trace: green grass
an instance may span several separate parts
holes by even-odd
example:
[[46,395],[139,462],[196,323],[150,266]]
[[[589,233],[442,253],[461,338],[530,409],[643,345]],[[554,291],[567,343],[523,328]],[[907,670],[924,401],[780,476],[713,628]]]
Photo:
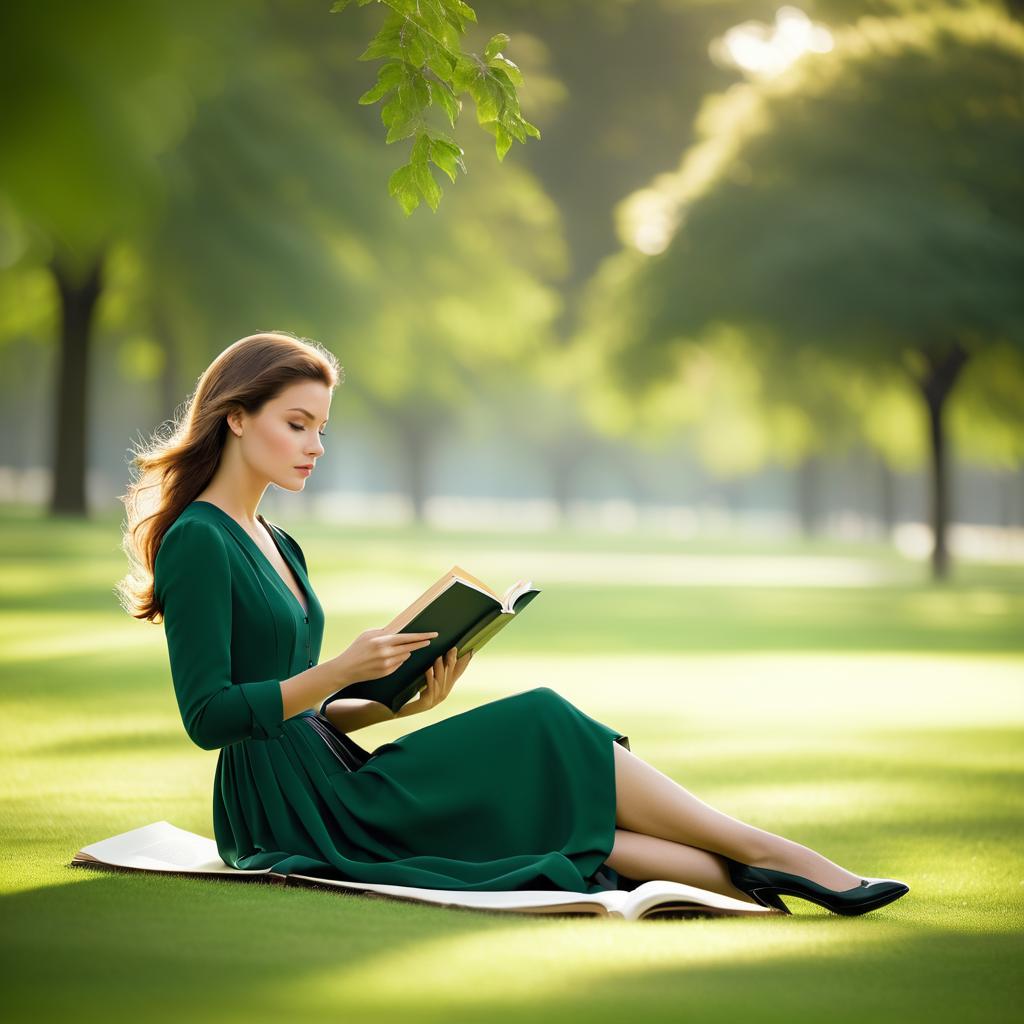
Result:
[[112,586],[124,569],[116,521],[57,522],[0,510],[0,721],[3,727],[0,784],[0,910],[5,1018],[174,1021],[433,1020],[449,1022],[678,1020],[993,1020],[1009,1018],[1020,997],[1024,715],[1024,569],[965,565],[941,588],[883,547],[707,544],[645,536],[494,535],[283,524],[302,542],[328,620],[322,658],[334,656],[361,629],[382,624],[454,562],[500,587],[532,574],[545,593],[470,669],[445,704],[429,714],[355,734],[368,748],[486,701],[535,685],[550,685],[593,716],[629,734],[632,750],[721,810],[814,847],[855,872],[905,879],[909,896],[865,918],[839,919],[798,900],[787,919],[641,922],[515,917],[421,907],[340,894],[72,869],[66,864],[81,845],[160,819],[210,836],[211,779],[217,754],[191,746],[181,726],[169,680],[162,629],[127,618],[117,605]]

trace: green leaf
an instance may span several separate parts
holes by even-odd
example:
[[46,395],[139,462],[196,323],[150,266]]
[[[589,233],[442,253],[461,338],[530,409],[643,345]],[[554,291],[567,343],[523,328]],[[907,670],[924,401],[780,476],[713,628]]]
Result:
[[352,0],[335,0],[330,9],[330,13],[339,13],[345,10],[345,9]]
[[417,137],[411,153],[410,159],[413,164],[426,162],[430,155],[431,147],[431,141],[429,135],[425,132],[421,132]]
[[431,102],[431,95],[427,80],[420,71],[410,68],[398,90],[399,95],[403,103],[411,114],[418,114],[427,108]]
[[359,97],[359,104],[366,105],[374,103],[381,99],[397,86],[403,75],[403,64],[399,61],[389,61],[380,68],[376,85]]
[[385,140],[386,144],[391,144],[395,142],[408,137],[414,133],[419,126],[420,121],[417,116],[407,117],[397,117],[390,125]]
[[499,55],[490,62],[492,67],[496,68],[500,67],[509,78],[515,86],[522,86],[523,82],[523,77],[521,71],[517,65],[503,56]]
[[500,93],[494,85],[488,78],[481,76],[471,86],[470,93],[476,103],[478,123],[483,124],[497,119],[499,113]]
[[419,28],[411,21],[407,21],[406,30],[401,39],[400,44],[408,62],[414,67],[419,68],[425,63],[427,55]]
[[513,140],[511,135],[500,122],[495,122],[496,153],[498,157],[499,161],[503,161],[504,157],[511,146]]
[[433,177],[428,164],[416,162],[412,165],[414,180],[433,212],[437,210],[442,194],[441,188]]
[[480,79],[482,72],[476,62],[461,54],[451,75],[451,83],[453,90],[457,93],[465,91],[472,92],[473,84]]
[[438,38],[443,38],[446,24],[445,9],[444,4],[434,3],[429,0],[419,0],[416,8],[422,27],[429,33]]
[[400,95],[397,91],[393,98],[382,108],[381,115],[382,120],[389,129],[385,141],[389,144],[409,136],[417,129],[420,119],[419,111],[411,109],[402,102]]
[[462,148],[443,139],[433,139],[431,147],[431,160],[455,182],[459,167],[465,174],[466,170],[462,157]]
[[434,101],[443,108],[453,128],[461,108],[461,103],[445,83],[431,80],[429,84],[431,94]]
[[512,117],[507,117],[502,119],[501,123],[514,139],[524,144],[527,137],[520,118]]
[[502,33],[498,33],[491,37],[484,50],[484,60],[489,61],[496,57],[500,52],[502,47],[510,41],[510,37],[506,34]]
[[364,51],[357,59],[361,61],[384,57],[392,57],[401,52],[401,44],[400,33],[405,21],[401,16],[391,13],[377,34]]
[[443,6],[443,16],[447,24],[461,36],[465,31],[467,21],[472,19],[465,18],[458,10],[446,3]]
[[420,204],[419,192],[416,186],[412,165],[404,165],[396,170],[389,178],[388,187],[389,195],[396,198],[407,216],[411,214]]
[[488,73],[488,78],[498,97],[498,102],[503,113],[515,116],[519,116],[519,104],[515,88],[503,69],[494,69]]
[[432,141],[433,147],[438,147],[446,149],[453,153],[456,157],[461,158],[464,152],[462,148],[453,139],[434,130],[429,133]]
[[456,59],[438,48],[427,60],[426,65],[441,79],[446,82],[451,81],[453,71],[456,65]]

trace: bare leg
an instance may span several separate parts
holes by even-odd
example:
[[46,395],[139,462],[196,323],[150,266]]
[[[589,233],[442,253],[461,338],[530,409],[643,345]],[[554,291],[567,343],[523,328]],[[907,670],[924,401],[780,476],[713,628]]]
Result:
[[663,879],[680,882],[727,895],[745,902],[756,903],[754,899],[732,885],[724,860],[716,854],[672,841],[621,829],[616,829],[614,847],[607,859],[609,866],[628,877],[636,880]]
[[[674,781],[617,743],[613,743],[617,793],[616,823],[621,829],[724,855],[746,864],[790,872],[801,875],[832,889],[845,890],[859,885],[861,878],[807,847],[733,818],[706,804]],[[623,867],[622,872],[631,877],[639,877]]]

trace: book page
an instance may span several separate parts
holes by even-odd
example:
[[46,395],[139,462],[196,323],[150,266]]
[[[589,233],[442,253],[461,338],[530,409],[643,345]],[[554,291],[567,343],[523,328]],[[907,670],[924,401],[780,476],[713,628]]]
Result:
[[775,913],[772,909],[737,899],[723,894],[668,880],[651,880],[643,883],[633,890],[626,893],[626,916],[632,919],[639,919],[650,911],[657,909],[683,911],[691,907],[712,909],[733,913]]
[[300,880],[305,883],[322,885],[446,906],[458,906],[476,909],[533,912],[573,912],[602,914],[621,905],[627,893],[620,891],[610,891],[591,894],[557,890],[520,890],[498,891],[470,890],[446,890],[399,886],[380,883],[361,883],[306,875],[290,874],[288,880]]
[[490,588],[460,567],[455,565],[411,604],[396,616],[385,628],[388,633],[399,632],[442,593],[458,581],[500,603],[501,598]]
[[532,581],[526,580],[519,580],[508,588],[502,598],[502,611],[511,611],[514,607],[517,598],[532,588]]
[[269,872],[270,868],[246,871],[229,866],[220,858],[215,840],[180,829],[165,821],[160,821],[83,847],[79,852],[79,859],[90,858],[101,863],[157,871],[186,871],[215,874],[226,873],[256,874]]

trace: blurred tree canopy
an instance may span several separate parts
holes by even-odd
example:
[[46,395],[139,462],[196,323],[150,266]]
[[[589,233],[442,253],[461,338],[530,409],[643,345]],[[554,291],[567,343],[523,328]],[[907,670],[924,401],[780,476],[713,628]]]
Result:
[[[568,348],[582,287],[615,241],[611,205],[665,167],[704,129],[693,121],[702,95],[732,86],[739,74],[709,60],[709,40],[747,18],[774,16],[776,5],[765,0],[614,0],[596,6],[579,0],[493,0],[484,19],[509,28],[510,44],[467,19],[449,38],[451,52],[493,51],[483,64],[515,78],[500,50],[512,52],[525,73],[516,93],[546,135],[543,145],[517,148],[515,161],[486,160],[490,137],[448,116],[449,98],[426,61],[418,66],[430,97],[402,78],[411,103],[400,130],[431,116],[481,168],[450,192],[443,218],[405,218],[380,185],[396,172],[380,137],[381,112],[400,98],[383,68],[403,55],[368,55],[391,14],[417,15],[413,2],[349,4],[340,18],[329,16],[330,1],[226,0],[211,10],[190,0],[134,5],[118,0],[74,8],[46,1],[2,9],[0,28],[11,50],[1,70],[6,143],[0,154],[0,343],[13,338],[45,355],[46,340],[61,339],[54,404],[55,507],[78,514],[91,416],[86,404],[95,343],[117,346],[126,380],[160,388],[160,412],[173,410],[213,354],[251,330],[281,328],[323,339],[338,351],[348,371],[341,414],[373,420],[400,447],[412,506],[422,510],[433,440],[475,418],[503,425],[519,415],[517,434],[549,468],[554,492],[564,508],[572,467],[599,443],[597,428],[644,447],[689,430],[706,465],[722,478],[735,478],[772,459],[808,478],[817,458],[866,439],[894,466],[908,466],[920,457],[922,437],[904,361],[877,362],[756,322],[715,321],[677,346],[678,364],[644,395],[617,391],[621,377],[605,346],[582,345],[596,317],[615,344],[634,331],[627,281],[647,258],[630,251],[603,267],[590,284],[589,322]],[[966,453],[995,465],[1011,465],[1020,449],[1013,389],[1021,374],[1019,349],[1009,342],[973,351],[958,382],[950,422]],[[870,11],[931,11],[924,0],[817,0],[809,9],[834,24]],[[10,410],[22,408],[16,372],[0,380]],[[640,195],[678,203],[674,189],[659,181]],[[954,130],[936,121],[919,129],[945,139]],[[450,0],[418,8],[439,18]]]
[[[550,284],[565,272],[558,213],[527,172],[510,166],[461,189],[457,215],[427,224],[405,223],[398,206],[371,188],[385,173],[385,154],[360,121],[351,85],[358,70],[353,34],[338,42],[325,9],[237,2],[219,4],[214,17],[194,3],[133,4],[110,0],[70,11],[46,4],[6,12],[8,38],[19,38],[21,58],[7,65],[6,115],[12,141],[0,164],[0,216],[6,252],[5,288],[32,284],[36,295],[59,310],[59,377],[55,397],[55,483],[52,511],[83,513],[90,366],[96,322],[131,342],[130,367],[143,378],[160,371],[168,410],[220,346],[249,331],[279,328],[320,337],[340,346],[357,382],[349,391],[394,434],[406,453],[407,477],[416,512],[422,512],[424,451],[438,431],[478,397],[491,372],[542,343],[560,302]],[[39,329],[46,320],[25,316],[11,330]],[[52,277],[54,299],[44,293],[40,267]]]
[[[699,143],[685,153],[680,169],[632,198],[633,236],[648,252],[626,249],[604,275],[617,281],[621,328],[610,355],[619,371],[637,386],[668,373],[680,345],[717,324],[731,323],[766,341],[765,358],[772,354],[789,368],[810,348],[858,371],[905,372],[926,406],[930,431],[935,575],[946,573],[947,469],[945,406],[965,364],[993,343],[1024,347],[1024,181],[1024,108],[1020,91],[1024,28],[990,8],[860,21],[836,34],[832,52],[806,55],[778,77],[745,84],[707,100],[698,122]],[[645,231],[651,221],[672,226],[662,252],[652,248]]]

